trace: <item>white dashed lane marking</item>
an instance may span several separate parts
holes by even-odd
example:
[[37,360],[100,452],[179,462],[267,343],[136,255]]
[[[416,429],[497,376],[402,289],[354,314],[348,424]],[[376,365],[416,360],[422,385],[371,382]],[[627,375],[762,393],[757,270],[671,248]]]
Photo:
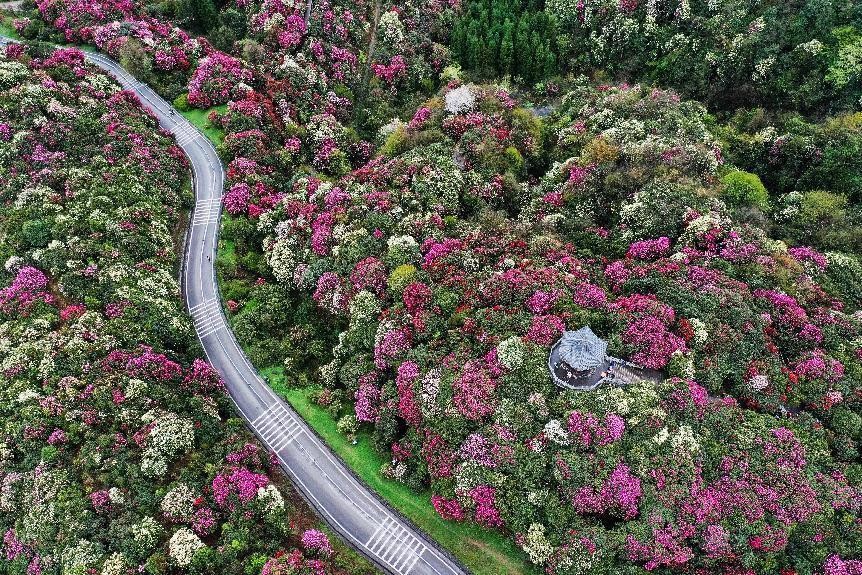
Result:
[[369,552],[391,567],[394,571],[403,575],[408,575],[420,558],[426,549],[424,543],[403,527],[391,517],[386,517],[365,545]]
[[218,298],[211,298],[197,304],[190,309],[190,313],[196,330],[201,339],[225,327],[225,324],[221,312]]
[[304,431],[299,423],[282,403],[278,402],[271,406],[255,419],[252,425],[258,432],[265,444],[276,454],[286,447]]
[[200,200],[196,202],[192,219],[191,226],[205,226],[218,221],[221,207],[221,198],[211,198],[213,199]]

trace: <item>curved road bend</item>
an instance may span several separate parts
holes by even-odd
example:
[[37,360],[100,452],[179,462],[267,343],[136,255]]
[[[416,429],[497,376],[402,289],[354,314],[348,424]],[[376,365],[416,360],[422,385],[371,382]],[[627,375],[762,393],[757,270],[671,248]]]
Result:
[[198,336],[209,361],[222,375],[232,400],[250,428],[277,457],[281,466],[299,490],[327,523],[349,543],[387,573],[394,575],[468,575],[468,570],[439,549],[419,530],[383,504],[329,450],[304,422],[259,376],[242,351],[227,323],[221,306],[214,265],[219,227],[224,171],[216,151],[209,140],[151,89],[138,81],[111,59],[101,54],[86,53],[87,59],[115,77],[123,87],[134,92],[157,118],[161,126],[172,133],[191,161],[196,201],[187,233],[182,279],[184,296]]

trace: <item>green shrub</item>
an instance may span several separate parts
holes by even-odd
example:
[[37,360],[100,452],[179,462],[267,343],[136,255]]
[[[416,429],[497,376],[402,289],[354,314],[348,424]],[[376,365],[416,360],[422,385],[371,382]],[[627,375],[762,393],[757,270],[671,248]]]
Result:
[[862,417],[844,406],[839,406],[835,408],[832,418],[832,425],[836,431],[851,438],[858,438],[862,429]]
[[385,141],[381,147],[380,152],[381,155],[389,157],[394,157],[409,149],[409,140],[405,125],[401,124],[387,136]]
[[41,219],[25,221],[21,228],[21,237],[28,247],[35,248],[42,248],[48,245],[51,238],[51,226],[49,222]]
[[191,110],[191,107],[188,102],[188,93],[183,93],[173,100],[173,106],[178,110],[182,112],[187,112]]
[[798,217],[798,223],[805,225],[813,225],[831,223],[839,219],[844,219],[847,205],[847,199],[843,196],[826,191],[818,190],[806,192],[803,196]]
[[755,174],[743,171],[731,171],[722,177],[721,181],[723,185],[722,196],[729,204],[736,206],[756,207],[763,211],[769,210],[769,198],[768,193],[759,176]]
[[412,265],[404,264],[397,267],[390,275],[388,281],[389,289],[394,292],[399,293],[409,284],[414,280],[416,273],[416,268]]

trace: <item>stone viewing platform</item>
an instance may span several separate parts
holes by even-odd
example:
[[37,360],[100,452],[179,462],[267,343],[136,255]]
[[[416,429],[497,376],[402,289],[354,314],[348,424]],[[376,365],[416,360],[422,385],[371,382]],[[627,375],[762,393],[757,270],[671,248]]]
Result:
[[646,369],[627,361],[607,355],[607,342],[596,335],[588,325],[574,331],[568,331],[552,346],[548,361],[549,370],[556,384],[567,389],[586,391],[594,390],[604,383],[615,386],[626,386],[646,379],[657,381],[661,379],[661,374]]

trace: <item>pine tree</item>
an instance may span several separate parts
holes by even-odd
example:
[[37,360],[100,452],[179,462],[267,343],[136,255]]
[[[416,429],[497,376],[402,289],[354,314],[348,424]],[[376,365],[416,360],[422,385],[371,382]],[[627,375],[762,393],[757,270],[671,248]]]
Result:
[[450,43],[453,55],[456,60],[466,67],[466,58],[467,40],[466,31],[462,20],[459,20],[455,25],[452,32]]
[[482,64],[482,43],[478,36],[472,33],[470,33],[468,37],[467,46],[467,56],[465,60],[467,67],[473,69],[480,67]]
[[500,54],[502,37],[501,32],[501,27],[499,22],[496,22],[491,28],[487,35],[487,40],[485,44],[486,57],[485,61],[489,68],[500,72]]
[[557,60],[555,55],[551,50],[547,50],[544,63],[543,78],[550,78],[558,74]]
[[450,46],[454,57],[466,68],[481,74],[497,73],[503,75],[509,74],[526,82],[534,82],[558,73],[561,59],[557,36],[558,32],[556,19],[545,12],[543,0],[470,0],[460,19],[456,21],[451,34]]
[[512,35],[512,30],[513,26],[509,20],[507,20],[504,29],[503,37],[501,43],[499,61],[500,72],[504,74],[511,72],[513,66],[514,42]]
[[201,31],[205,33],[214,28],[218,23],[218,12],[213,0],[183,0],[177,4],[177,14],[180,19],[188,21],[192,28]]
[[518,23],[514,40],[513,75],[524,77],[529,67],[530,52],[529,39],[529,30],[526,17],[522,17]]
[[544,64],[545,54],[545,48],[537,31],[532,31],[530,35],[530,48],[529,73],[525,75],[525,81],[531,83],[539,79]]

